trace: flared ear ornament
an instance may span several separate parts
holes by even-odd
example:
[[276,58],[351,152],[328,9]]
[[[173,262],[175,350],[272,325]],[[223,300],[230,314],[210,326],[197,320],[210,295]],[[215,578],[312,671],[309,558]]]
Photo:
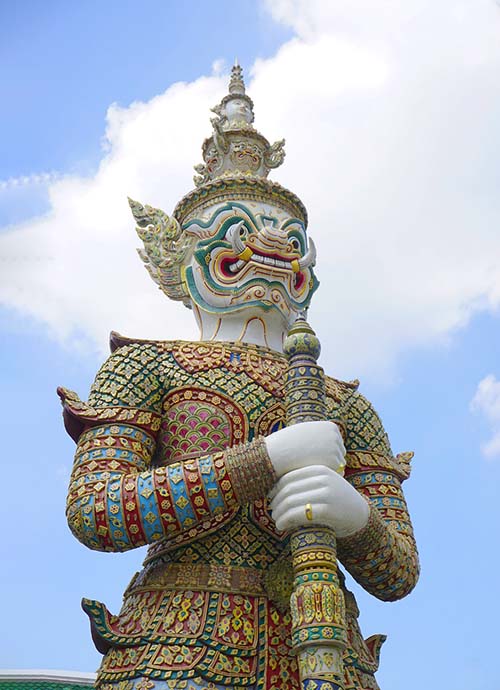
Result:
[[188,260],[196,241],[196,237],[183,231],[175,217],[171,217],[161,210],[148,205],[144,206],[135,200],[128,198],[129,204],[136,222],[136,231],[144,245],[144,249],[137,250],[151,277],[168,298],[182,302],[190,308],[190,300],[185,281],[182,275],[182,267]]

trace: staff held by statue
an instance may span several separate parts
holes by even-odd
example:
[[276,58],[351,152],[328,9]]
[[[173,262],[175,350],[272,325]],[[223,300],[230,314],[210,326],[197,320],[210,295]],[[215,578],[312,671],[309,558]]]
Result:
[[[304,507],[306,520],[311,521],[311,525],[301,527],[291,534],[292,561],[294,573],[293,593],[291,597],[292,643],[297,654],[302,690],[345,690],[342,656],[346,641],[346,624],[344,596],[339,582],[336,558],[336,537],[331,528],[313,523],[312,505],[306,503]],[[304,316],[300,315],[290,330],[284,344],[284,351],[289,361],[285,385],[285,399],[288,426],[308,421],[318,421],[327,419],[324,374],[323,369],[316,363],[320,353],[320,343]]]

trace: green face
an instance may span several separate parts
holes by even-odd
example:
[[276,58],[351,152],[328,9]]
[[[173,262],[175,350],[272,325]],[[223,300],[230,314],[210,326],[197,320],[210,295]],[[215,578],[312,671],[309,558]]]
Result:
[[216,205],[208,209],[204,218],[191,220],[184,225],[184,231],[203,237],[198,242],[189,264],[185,267],[184,275],[191,300],[202,310],[221,314],[238,312],[249,309],[259,312],[277,311],[287,323],[292,323],[298,312],[308,307],[313,293],[319,285],[312,268],[314,263],[313,248],[308,246],[304,224],[298,219],[289,217],[283,210],[270,204],[230,202]]

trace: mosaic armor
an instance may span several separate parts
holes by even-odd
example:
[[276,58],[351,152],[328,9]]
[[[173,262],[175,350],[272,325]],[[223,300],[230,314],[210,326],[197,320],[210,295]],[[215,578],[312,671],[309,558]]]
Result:
[[[290,648],[289,602],[291,582],[288,537],[275,531],[265,497],[274,480],[272,470],[256,440],[284,425],[283,386],[286,358],[263,347],[233,343],[133,342],[115,338],[116,349],[97,375],[87,405],[63,389],[66,426],[78,443],[68,502],[68,521],[75,536],[93,550],[120,551],[151,543],[142,571],[134,577],[125,594],[121,614],[114,616],[99,602],[84,600],[97,648],[105,654],[98,678],[98,688],[136,688],[133,678],[149,681],[140,688],[185,687],[195,681],[197,687],[263,688],[267,690],[299,687],[296,662]],[[347,450],[346,478],[371,502],[370,522],[362,532],[338,542],[339,558],[346,569],[368,591],[384,601],[404,596],[414,585],[417,575],[416,549],[401,484],[409,473],[407,456],[393,457],[386,434],[373,408],[357,390],[357,384],[327,379],[328,417],[340,426]],[[348,645],[343,656],[347,688],[377,688],[375,678],[382,635],[363,640],[357,622],[358,610],[352,594],[346,592]],[[228,453],[236,444],[254,445],[254,471],[249,478],[235,471]]]
[[[201,342],[131,340],[112,333],[112,354],[98,373],[86,403],[70,390],[60,388],[66,428],[78,444],[66,508],[69,525],[76,538],[93,550],[120,552],[148,544],[143,570],[135,575],[125,593],[121,612],[114,616],[98,601],[83,600],[97,648],[104,655],[97,681],[98,690],[299,690],[373,690],[383,636],[361,637],[355,598],[344,586],[342,573],[327,585],[328,573],[308,571],[310,604],[305,596],[299,602],[304,616],[319,609],[333,621],[331,599],[341,599],[343,640],[332,655],[325,636],[334,627],[320,624],[316,651],[298,652],[289,601],[299,601],[294,583],[295,544],[313,532],[278,532],[268,504],[269,492],[292,473],[278,475],[265,439],[274,433],[273,442],[289,432],[291,396],[322,397],[320,423],[332,431],[322,416],[338,425],[346,450],[344,478],[335,474],[338,490],[349,491],[368,518],[362,528],[336,540],[336,554],[341,564],[365,590],[382,600],[399,600],[414,587],[418,574],[417,552],[401,484],[409,475],[410,452],[393,456],[387,436],[373,407],[357,390],[358,385],[320,376],[318,367],[294,366],[296,392],[284,382],[293,369],[281,349],[291,326],[300,320],[319,284],[313,270],[317,253],[307,233],[307,213],[299,198],[266,177],[284,158],[283,140],[271,145],[253,126],[253,103],[245,92],[240,66],[234,65],[228,94],[214,110],[213,133],[203,144],[203,164],[196,166],[195,188],[178,203],[172,215],[129,199],[144,248],[138,251],[150,275],[165,294],[191,308],[201,329]],[[325,525],[319,525],[325,538],[335,543],[336,533]],[[316,548],[316,561],[328,558]],[[316,574],[324,583],[315,587]],[[306,517],[313,512],[306,502]]]

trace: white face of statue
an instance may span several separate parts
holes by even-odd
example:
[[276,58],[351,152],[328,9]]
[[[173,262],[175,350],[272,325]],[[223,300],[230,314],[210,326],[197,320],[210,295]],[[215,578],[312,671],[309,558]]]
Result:
[[184,270],[184,277],[192,303],[200,310],[217,316],[242,314],[247,318],[250,313],[275,322],[279,319],[284,329],[291,325],[300,311],[308,307],[310,299],[318,284],[313,272],[314,254],[312,243],[308,245],[305,228],[301,221],[291,217],[279,208],[270,204],[233,201],[212,206],[204,211],[203,217],[190,220],[183,225],[188,234],[193,233],[199,238],[189,263]]
[[232,98],[225,104],[224,113],[227,119],[230,124],[243,121],[249,124],[252,122],[252,112],[249,105],[245,99],[236,98]]

